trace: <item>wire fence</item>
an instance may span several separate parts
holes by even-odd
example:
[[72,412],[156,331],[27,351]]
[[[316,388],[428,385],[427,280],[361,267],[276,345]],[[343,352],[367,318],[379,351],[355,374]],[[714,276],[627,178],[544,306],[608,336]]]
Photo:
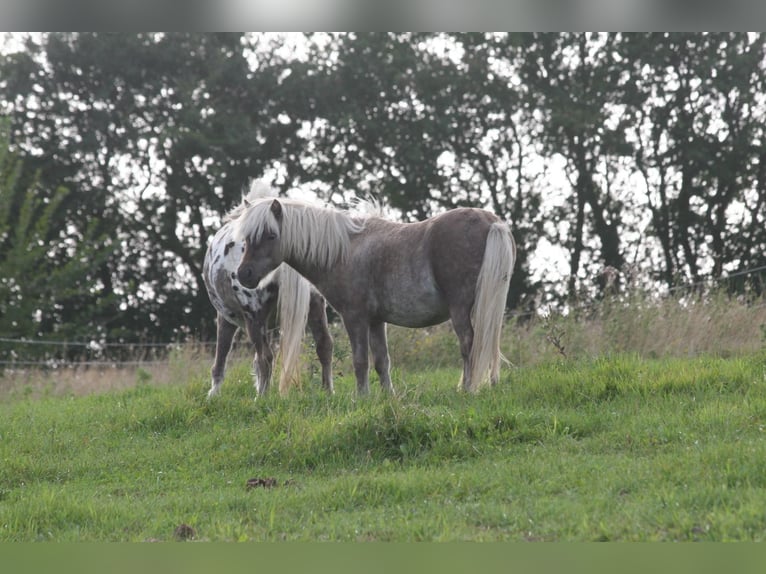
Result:
[[[0,343],[22,343],[32,345],[55,346],[78,347],[84,347],[92,349],[113,348],[162,348],[167,349],[184,344],[179,342],[157,343],[138,343],[116,342],[99,342],[94,340],[86,342],[82,341],[61,341],[49,340],[27,339],[17,339],[0,337]],[[196,343],[199,345],[215,345],[215,343],[203,343]]]
[[[0,337],[0,374],[5,369],[41,368],[48,369],[90,367],[113,368],[145,367],[169,364],[171,354],[176,353],[203,355],[211,360],[216,343],[208,341],[136,342],[110,341],[78,341]],[[717,278],[709,278],[670,287],[665,290],[665,296],[679,296],[717,287],[758,274],[766,274],[766,265],[731,273]],[[508,319],[515,320],[546,316],[544,305],[532,310],[512,311],[507,314]],[[766,291],[766,282],[761,278],[755,282],[760,297],[754,308],[766,307],[762,294]],[[603,302],[591,299],[576,305],[576,311],[589,311]],[[238,352],[244,347],[250,348],[244,337],[236,337],[233,352]],[[43,352],[27,350],[40,348],[51,350]]]
[[78,341],[0,337],[0,370],[7,369],[36,368],[54,369],[75,367],[120,368],[157,366],[169,364],[172,353],[181,353],[212,356],[216,342],[184,341],[162,342],[136,342]]

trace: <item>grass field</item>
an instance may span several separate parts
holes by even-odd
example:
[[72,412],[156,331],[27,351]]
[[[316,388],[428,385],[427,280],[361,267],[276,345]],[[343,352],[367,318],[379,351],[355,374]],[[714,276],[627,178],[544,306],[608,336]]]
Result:
[[766,540],[766,354],[763,350],[725,358],[712,356],[641,358],[635,354],[612,354],[597,358],[553,358],[505,369],[500,386],[470,396],[456,391],[459,370],[453,366],[395,369],[396,398],[383,397],[375,386],[369,399],[356,400],[350,376],[340,367],[334,397],[325,397],[314,380],[283,398],[274,393],[255,402],[246,361],[233,366],[218,400],[206,402],[207,365],[176,370],[173,381],[159,385],[140,375],[136,386],[101,393],[9,392],[0,401],[0,541],[307,540],[379,541],[506,540],[520,541],[671,540]]

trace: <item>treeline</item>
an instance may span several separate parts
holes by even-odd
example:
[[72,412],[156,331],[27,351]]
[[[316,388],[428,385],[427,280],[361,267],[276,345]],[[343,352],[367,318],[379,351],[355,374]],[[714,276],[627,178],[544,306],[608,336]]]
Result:
[[[6,337],[86,338],[132,341],[212,336],[213,317],[200,274],[206,239],[253,178],[268,174],[284,191],[302,186],[339,205],[355,194],[372,194],[405,219],[414,220],[459,205],[485,206],[513,222],[520,254],[509,297],[509,307],[525,310],[541,300],[563,302],[585,292],[592,297],[602,268],[635,269],[645,282],[668,288],[766,265],[766,103],[763,34],[355,34],[283,36],[272,34],[64,34],[28,37],[23,50],[0,55],[0,112],[4,116],[0,149],[0,333]],[[554,273],[546,256],[558,253],[564,268]]]

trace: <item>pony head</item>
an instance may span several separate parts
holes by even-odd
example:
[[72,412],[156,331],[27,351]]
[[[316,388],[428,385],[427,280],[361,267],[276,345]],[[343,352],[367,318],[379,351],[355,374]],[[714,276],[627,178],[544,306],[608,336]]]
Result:
[[345,261],[349,252],[350,236],[361,232],[365,227],[367,218],[351,216],[348,212],[297,199],[283,198],[259,198],[249,205],[234,222],[233,234],[235,241],[244,243],[245,249],[240,268],[240,280],[247,288],[285,260],[293,266],[327,269],[339,262]]
[[281,234],[281,227],[283,216],[282,206],[279,199],[263,198],[250,205],[235,223],[234,238],[245,243],[245,249],[237,271],[237,276],[241,284],[247,288],[255,288],[265,276],[278,267],[283,262]]

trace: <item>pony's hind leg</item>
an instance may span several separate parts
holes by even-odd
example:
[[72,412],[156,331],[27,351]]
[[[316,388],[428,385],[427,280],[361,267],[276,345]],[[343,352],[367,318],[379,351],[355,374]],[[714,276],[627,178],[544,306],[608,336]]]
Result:
[[394,391],[390,376],[390,360],[387,343],[386,326],[386,322],[381,322],[370,325],[370,348],[372,353],[375,370],[378,374],[382,390],[393,394]]
[[207,396],[210,398],[220,394],[220,388],[224,378],[226,360],[232,345],[234,335],[238,327],[228,322],[220,312],[217,316],[217,333],[215,357],[214,364],[211,370],[211,377],[212,381],[210,389]]
[[329,394],[333,394],[334,390],[332,374],[332,363],[333,341],[329,331],[326,310],[326,304],[324,298],[317,292],[312,291],[310,298],[308,321],[309,326],[316,345],[316,352],[321,366],[322,376],[322,386]]
[[471,359],[471,352],[473,343],[474,333],[470,315],[470,309],[464,306],[453,306],[450,311],[453,328],[458,338],[463,365],[463,371],[460,384],[465,391],[472,391],[473,382],[471,379],[472,368]]

